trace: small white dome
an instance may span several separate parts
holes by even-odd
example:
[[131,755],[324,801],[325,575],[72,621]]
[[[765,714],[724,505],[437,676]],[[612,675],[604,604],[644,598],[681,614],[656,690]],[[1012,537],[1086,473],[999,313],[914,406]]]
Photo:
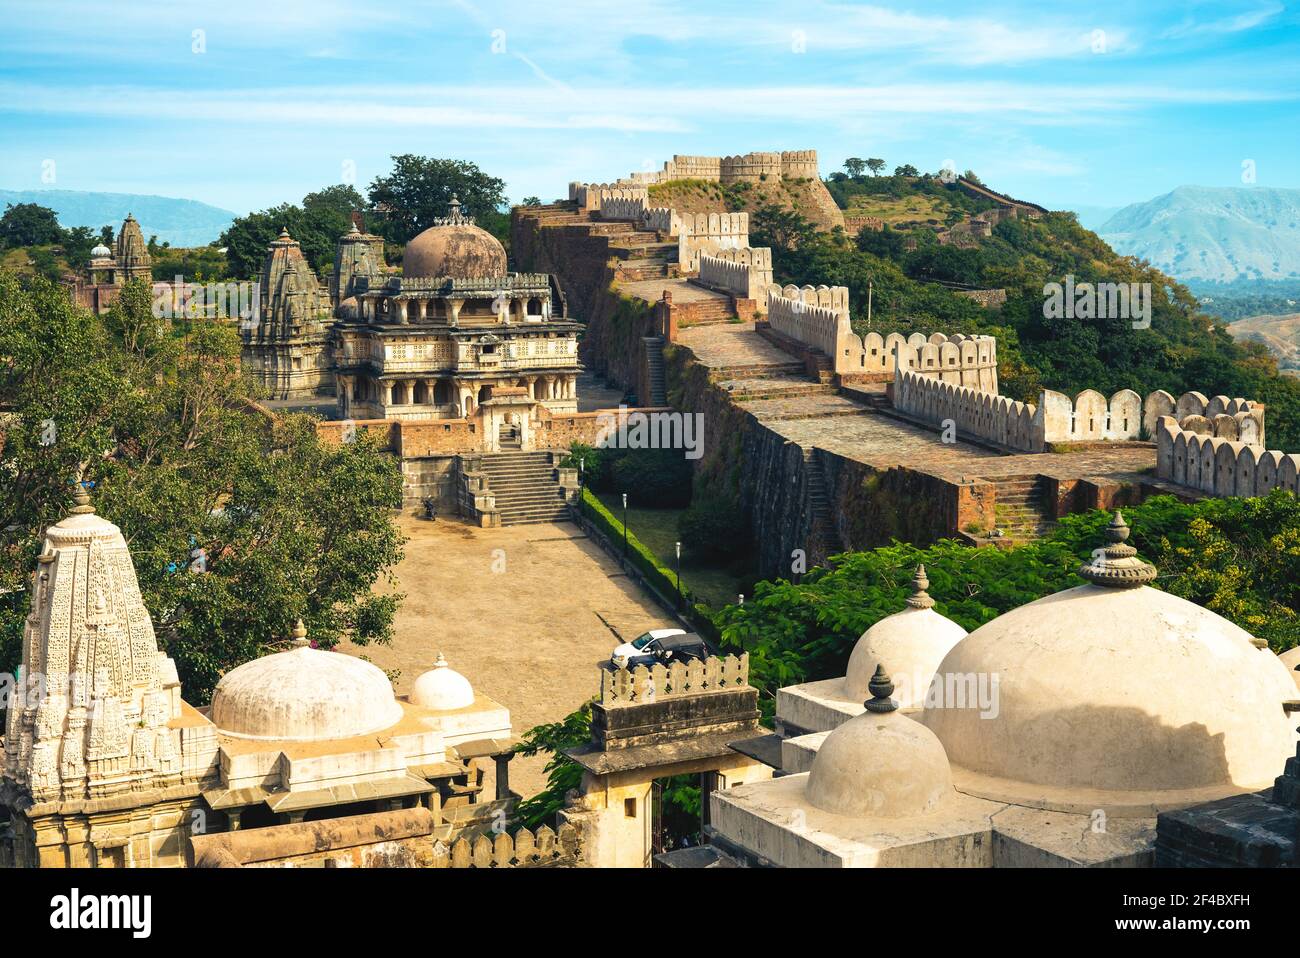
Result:
[[411,703],[427,709],[444,711],[465,708],[474,703],[475,697],[471,684],[464,676],[449,667],[441,652],[434,668],[420,675],[414,682],[409,699]]
[[226,673],[214,692],[209,716],[221,733],[239,738],[285,741],[311,741],[340,739],[369,734],[394,726],[404,715],[385,673],[369,662],[343,654],[312,649],[307,645],[301,621],[294,632],[299,647],[250,661]]
[[880,620],[865,631],[855,645],[849,661],[844,682],[846,697],[862,701],[870,695],[869,685],[877,667],[886,662],[897,693],[894,698],[902,708],[921,707],[935,672],[951,648],[968,633],[956,623],[933,610],[934,600],[926,593],[929,583],[923,566],[918,566],[913,582],[913,594],[907,601],[907,608]]
[[105,245],[101,243],[93,248],[91,252],[91,257],[96,259],[109,257],[112,255],[112,251]]
[[889,697],[894,688],[883,668],[878,666],[871,683],[873,696],[864,712],[831,731],[816,754],[806,787],[806,797],[812,805],[829,812],[856,818],[899,818],[923,815],[935,810],[943,800],[954,794],[951,771],[944,749],[936,735],[917,721],[893,713],[898,704]]

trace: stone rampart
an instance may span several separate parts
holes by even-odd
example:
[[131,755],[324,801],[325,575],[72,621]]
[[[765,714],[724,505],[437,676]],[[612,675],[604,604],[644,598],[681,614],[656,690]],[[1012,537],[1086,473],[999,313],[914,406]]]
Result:
[[773,287],[771,249],[745,247],[701,254],[698,281],[700,285],[727,292],[738,298],[754,300],[760,311],[766,311],[768,291]]
[[975,436],[1014,450],[1036,453],[1046,451],[1040,419],[1036,406],[921,374],[900,364],[896,372],[893,390],[893,405],[900,411],[933,424],[953,423],[959,436]]
[[676,213],[679,226],[679,264],[684,272],[697,273],[699,268],[699,258],[702,253],[715,253],[720,250],[731,250],[749,247],[749,213],[716,213]]
[[1172,415],[1159,417],[1156,425],[1157,475],[1160,479],[1197,489],[1209,495],[1221,497],[1238,496],[1244,497],[1265,496],[1278,487],[1300,495],[1300,455],[1285,453],[1199,431],[1208,420],[1204,417],[1193,415],[1181,424]]

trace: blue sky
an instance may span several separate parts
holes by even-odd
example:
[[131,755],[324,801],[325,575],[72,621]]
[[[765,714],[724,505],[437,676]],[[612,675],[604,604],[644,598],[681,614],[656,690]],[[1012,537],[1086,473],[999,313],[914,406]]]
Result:
[[361,191],[396,152],[469,159],[506,180],[509,198],[561,196],[571,179],[600,180],[660,165],[670,154],[817,148],[824,176],[849,156],[875,156],[936,171],[949,159],[1006,192],[1056,208],[1120,205],[1153,197],[1182,184],[1241,186],[1243,162],[1253,161],[1258,186],[1300,187],[1300,10],[1274,0],[1215,3],[871,3],[639,0],[629,3],[450,2],[363,4],[349,0],[230,0],[214,3],[0,1],[0,188],[102,190],[190,197],[240,212],[269,206],[351,177]]

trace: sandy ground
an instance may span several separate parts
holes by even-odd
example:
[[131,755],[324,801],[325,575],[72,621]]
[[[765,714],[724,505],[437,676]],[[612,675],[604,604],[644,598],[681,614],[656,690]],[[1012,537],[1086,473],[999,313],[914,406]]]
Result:
[[[396,572],[404,599],[395,618],[395,638],[389,646],[347,647],[342,651],[364,656],[386,671],[401,670],[394,684],[403,695],[420,673],[432,667],[441,650],[452,667],[466,676],[477,691],[508,707],[516,736],[539,724],[560,720],[599,691],[597,663],[607,658],[619,635],[629,639],[648,629],[672,624],[655,603],[627,580],[617,565],[569,523],[483,529],[453,518],[430,523],[407,515],[396,520],[409,541]],[[511,761],[511,788],[525,797],[545,787],[544,757]]]

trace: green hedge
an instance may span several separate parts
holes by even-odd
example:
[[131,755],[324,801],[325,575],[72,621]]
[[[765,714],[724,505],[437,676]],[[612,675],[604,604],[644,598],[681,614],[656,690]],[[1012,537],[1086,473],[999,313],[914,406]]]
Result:
[[[674,572],[662,565],[652,551],[643,544],[629,529],[627,535],[627,555],[629,560],[666,599],[676,595],[676,576]],[[624,526],[588,488],[582,489],[581,510],[609,539],[612,544],[619,548],[624,536]],[[692,606],[691,594],[682,582],[682,597],[688,609]]]

